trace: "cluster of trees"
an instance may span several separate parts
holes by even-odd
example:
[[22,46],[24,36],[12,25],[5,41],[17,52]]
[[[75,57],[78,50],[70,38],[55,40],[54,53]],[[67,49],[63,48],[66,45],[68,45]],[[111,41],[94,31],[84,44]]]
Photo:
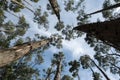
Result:
[[[84,2],[86,0],[73,1],[75,0],[63,0],[64,6],[61,10],[59,2],[61,1],[53,0],[48,0],[46,5],[46,9],[42,11],[42,5],[38,4],[41,3],[41,0],[29,0],[31,1],[25,0],[0,0],[0,55],[0,80],[72,80],[76,77],[80,80],[82,76],[78,75],[81,69],[83,70],[87,69],[91,71],[92,77],[93,80],[112,80],[106,72],[107,71],[111,72],[111,74],[118,75],[120,76],[120,51],[119,53],[120,47],[120,28],[119,30],[120,22],[120,14],[118,13],[114,13],[114,9],[113,8],[120,6],[120,0],[114,0],[111,2],[110,0],[104,0],[103,6],[103,10],[98,11],[87,15],[85,11],[85,7]],[[80,56],[79,60],[74,60],[67,62],[65,58],[65,54],[62,50],[62,41],[65,40],[71,41],[71,39],[79,38],[80,37],[85,34],[85,33],[82,32],[86,32],[86,34],[85,40],[94,50],[95,51],[94,58],[91,58],[89,53],[82,56]],[[29,14],[33,15],[33,21],[47,30],[49,30],[49,21],[48,17],[52,15],[56,15],[57,19],[53,17],[56,21],[58,18],[58,22],[54,26],[53,28],[57,30],[55,34],[51,34],[49,37],[44,35],[37,34],[36,33],[34,38],[29,37],[23,38],[24,34],[27,32],[30,27],[30,24],[25,16],[26,15],[18,16],[19,13],[22,13],[23,10],[27,10]],[[79,26],[73,29],[72,25],[67,24],[67,25],[61,20],[60,11],[63,9],[65,10],[63,11],[77,13],[76,19]],[[41,68],[36,67],[36,65],[40,67],[41,64],[45,62],[43,56],[45,50],[50,49],[50,47],[54,47],[60,51],[55,53],[54,53],[49,67],[44,69],[39,69]],[[102,12],[103,18],[108,21],[102,22],[98,21],[97,23],[93,23],[91,24],[89,19],[91,14],[97,13],[98,12]],[[69,68],[69,75],[67,74],[62,75],[62,73],[66,67]],[[33,10],[35,4],[39,5],[40,6],[39,7]],[[117,4],[117,6],[113,5],[112,7],[112,2],[113,2]],[[12,20],[7,14],[13,16]],[[18,21],[13,22],[14,17],[17,20]],[[106,9],[110,9],[111,10],[106,10]]]

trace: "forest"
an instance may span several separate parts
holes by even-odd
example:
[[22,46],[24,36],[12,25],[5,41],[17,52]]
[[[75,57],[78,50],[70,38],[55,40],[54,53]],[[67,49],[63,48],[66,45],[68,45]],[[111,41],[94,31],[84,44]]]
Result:
[[120,80],[120,0],[0,0],[0,80]]

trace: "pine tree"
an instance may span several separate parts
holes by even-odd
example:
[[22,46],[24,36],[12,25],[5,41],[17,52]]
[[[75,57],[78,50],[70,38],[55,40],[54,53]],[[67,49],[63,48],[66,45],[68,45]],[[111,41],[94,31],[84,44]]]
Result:
[[102,41],[104,42],[102,43],[105,43],[119,50],[120,50],[119,46],[120,47],[119,43],[120,45],[119,41],[120,43],[119,39],[120,40],[119,38],[120,34],[119,35],[120,31],[119,26],[120,26],[119,21],[120,23],[120,18],[117,19],[108,21],[93,23],[87,24],[78,26],[73,29],[76,30],[82,31],[87,33],[87,34],[92,36],[92,35],[98,39]]

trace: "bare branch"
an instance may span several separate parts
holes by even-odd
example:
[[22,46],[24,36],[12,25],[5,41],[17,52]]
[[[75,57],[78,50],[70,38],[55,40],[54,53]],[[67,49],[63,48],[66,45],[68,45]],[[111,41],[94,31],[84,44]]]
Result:
[[107,7],[107,8],[96,11],[89,14],[86,15],[91,15],[101,12],[115,8],[120,7],[120,3],[114,5]]
[[12,2],[17,4],[23,7],[28,9],[29,10],[33,13],[34,13],[34,11],[23,4],[18,2],[19,1],[13,0],[11,0]]

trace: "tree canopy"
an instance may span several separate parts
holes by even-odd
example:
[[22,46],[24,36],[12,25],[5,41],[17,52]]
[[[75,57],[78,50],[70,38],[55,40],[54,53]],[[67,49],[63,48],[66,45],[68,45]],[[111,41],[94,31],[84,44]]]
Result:
[[[89,8],[89,5],[93,5],[93,3],[88,3],[89,0],[0,0],[0,80],[83,80],[87,79],[92,80],[119,80],[120,74],[120,41],[119,37],[120,33],[120,12],[115,12],[116,8],[120,6],[120,0],[103,0],[101,6],[101,10],[93,10],[97,12],[93,12],[88,13],[87,9]],[[96,21],[94,23],[93,20],[94,14],[98,13],[99,11],[102,16],[96,17]],[[80,47],[76,45],[81,45],[84,44],[85,46]],[[72,57],[76,55],[78,57]],[[84,72],[88,72],[85,75]]]

